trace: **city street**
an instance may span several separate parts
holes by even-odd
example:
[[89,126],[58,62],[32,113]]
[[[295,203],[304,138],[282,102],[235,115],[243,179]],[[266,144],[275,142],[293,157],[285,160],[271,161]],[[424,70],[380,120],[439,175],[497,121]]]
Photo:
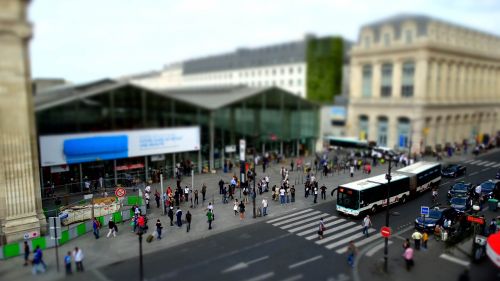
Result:
[[[144,256],[145,280],[173,280],[180,278],[187,280],[356,280],[372,280],[378,276],[381,280],[388,277],[392,280],[420,280],[431,273],[436,276],[436,280],[456,280],[464,268],[463,264],[470,262],[463,256],[449,258],[453,250],[446,249],[447,255],[443,259],[444,243],[435,241],[431,236],[429,244],[430,251],[416,253],[416,266],[411,274],[404,271],[400,245],[413,231],[413,221],[419,214],[421,205],[430,205],[431,197],[429,192],[415,199],[391,209],[391,224],[394,234],[391,238],[390,257],[390,274],[381,274],[380,261],[383,253],[382,242],[379,231],[385,220],[385,212],[380,212],[372,218],[373,226],[369,239],[361,236],[361,221],[339,216],[334,209],[335,205],[330,202],[304,209],[291,209],[287,215],[274,216],[271,214],[267,220],[149,254]],[[450,185],[456,181],[462,180],[478,183],[494,177],[500,153],[497,152],[480,157],[481,162],[470,160],[466,161],[468,173],[465,178],[443,179],[440,189],[440,203],[446,204],[446,192]],[[83,278],[91,277],[106,280],[122,280],[139,274],[138,257],[109,265],[79,276]],[[486,258],[481,264],[470,264],[471,280],[498,280],[495,269]],[[360,262],[353,271],[349,268],[346,261],[345,247],[350,240],[354,240],[362,255]],[[325,219],[327,229],[324,240],[318,240],[316,232],[318,228],[319,216]]]

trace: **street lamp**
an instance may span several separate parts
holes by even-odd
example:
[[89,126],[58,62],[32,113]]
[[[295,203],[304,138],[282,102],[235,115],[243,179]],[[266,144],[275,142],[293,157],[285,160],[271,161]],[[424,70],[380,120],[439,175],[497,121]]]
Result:
[[[392,154],[385,154],[385,159],[388,160],[388,172],[386,175],[387,184],[386,189],[387,194],[386,195],[386,223],[386,227],[389,228],[389,218],[390,214],[389,210],[390,202],[390,182],[392,178],[391,173]],[[389,237],[385,237],[384,240],[384,272],[388,273],[388,241]]]

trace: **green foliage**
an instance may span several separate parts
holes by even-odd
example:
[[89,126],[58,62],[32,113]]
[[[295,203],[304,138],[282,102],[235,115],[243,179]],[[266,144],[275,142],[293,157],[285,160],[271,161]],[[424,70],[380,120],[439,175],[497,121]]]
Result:
[[307,60],[307,98],[313,101],[330,103],[334,101],[334,96],[341,94],[342,84],[343,49],[344,49],[343,39],[340,37],[326,37],[322,38],[313,38],[308,41],[306,58]]

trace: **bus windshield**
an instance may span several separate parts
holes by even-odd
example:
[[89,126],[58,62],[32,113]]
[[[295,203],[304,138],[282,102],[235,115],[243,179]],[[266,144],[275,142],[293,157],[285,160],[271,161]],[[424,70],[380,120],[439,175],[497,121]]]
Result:
[[337,205],[347,208],[352,209],[358,209],[359,204],[358,200],[359,196],[358,195],[358,191],[353,190],[341,187],[339,187],[338,192],[337,201]]

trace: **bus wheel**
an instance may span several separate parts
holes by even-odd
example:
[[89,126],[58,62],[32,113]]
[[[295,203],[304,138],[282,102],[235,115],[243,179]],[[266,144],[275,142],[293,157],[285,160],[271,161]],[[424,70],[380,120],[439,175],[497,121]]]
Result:
[[373,207],[372,205],[371,211],[373,214],[376,213],[377,209],[377,207],[375,204]]

